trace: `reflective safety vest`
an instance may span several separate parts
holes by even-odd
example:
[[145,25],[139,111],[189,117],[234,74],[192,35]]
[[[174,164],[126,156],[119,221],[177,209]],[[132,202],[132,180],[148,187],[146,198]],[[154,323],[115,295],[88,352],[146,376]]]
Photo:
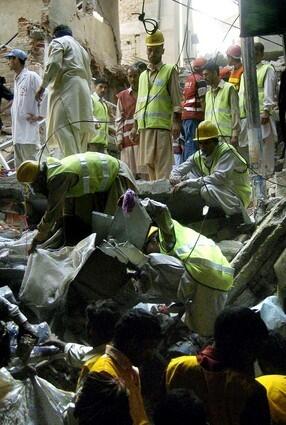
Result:
[[205,116],[205,120],[210,121],[217,126],[219,131],[219,135],[229,137],[231,137],[232,133],[232,121],[230,101],[230,90],[234,90],[233,85],[227,82],[225,82],[222,88],[218,88],[216,94],[212,90],[208,90],[206,95]]
[[98,192],[104,192],[108,191],[118,174],[119,170],[119,163],[117,159],[104,154],[93,152],[85,152],[87,153],[76,154],[66,157],[60,160],[50,157],[47,158],[47,179],[48,183],[54,176],[64,173],[70,173],[78,175],[79,178],[77,183],[64,195],[67,197],[77,197]]
[[108,126],[109,119],[109,115],[108,108],[104,100],[100,98],[95,94],[91,96],[92,98],[93,110],[93,114],[96,120],[100,121],[99,122],[100,127],[95,129],[96,133],[95,137],[88,143],[96,143],[105,145],[106,147],[108,146],[109,130],[109,124]]
[[[268,69],[272,68],[273,67],[269,64],[263,64],[261,63],[257,65],[257,81],[258,91],[259,105],[260,113],[263,113],[264,109],[264,87],[265,79]],[[239,93],[239,97],[240,117],[245,119],[246,115],[245,99],[244,90],[244,80],[242,77]]]
[[171,251],[167,252],[164,250],[162,242],[162,235],[159,229],[160,249],[162,253],[175,256],[182,261],[186,269],[193,279],[199,283],[212,289],[216,289],[225,292],[231,288],[233,281],[234,270],[222,253],[219,247],[211,240],[191,229],[183,226],[176,221],[172,219],[176,238],[176,244]]
[[217,146],[212,154],[213,161],[208,169],[199,150],[194,154],[193,159],[198,169],[203,176],[207,176],[214,173],[218,162],[223,155],[227,152],[232,151],[234,156],[238,157],[242,164],[245,164],[245,168],[241,172],[234,170],[229,178],[226,182],[228,186],[239,198],[242,202],[245,207],[249,205],[251,198],[251,194],[252,192],[250,183],[248,170],[247,163],[245,160],[237,151],[233,146],[224,142],[220,142]]
[[173,110],[171,98],[168,89],[168,85],[174,66],[170,65],[164,64],[156,74],[154,80],[150,81],[149,71],[147,70],[141,73],[139,80],[138,95],[137,99],[135,116],[138,124],[138,129],[153,128],[171,129],[172,123],[172,114]]
[[233,69],[231,72],[230,76],[228,80],[229,83],[233,84],[236,90],[238,91],[240,86],[240,82],[242,77],[243,71],[243,66],[241,63],[241,66],[237,69]]

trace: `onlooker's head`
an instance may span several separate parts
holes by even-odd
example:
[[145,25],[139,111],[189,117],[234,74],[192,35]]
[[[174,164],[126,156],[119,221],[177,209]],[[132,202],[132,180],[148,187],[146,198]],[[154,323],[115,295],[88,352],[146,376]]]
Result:
[[95,91],[97,95],[101,98],[105,96],[107,92],[108,88],[108,81],[104,78],[96,78],[94,82],[95,87]]
[[9,68],[17,74],[21,72],[25,65],[25,63],[27,59],[27,55],[23,50],[19,49],[14,49],[5,55],[5,58],[8,58],[9,64]]
[[153,353],[161,338],[161,328],[157,317],[141,309],[132,309],[123,315],[116,326],[114,336],[112,340],[112,344],[129,358],[132,363],[137,366],[143,363],[145,359]]
[[146,64],[143,62],[136,62],[136,63],[128,67],[127,72],[127,78],[131,88],[136,91],[138,90],[138,87],[139,77],[142,71],[143,72],[147,68]]
[[178,389],[174,390],[171,390],[157,406],[153,416],[154,425],[172,425],[176,424],[181,425],[206,425],[206,414],[202,402],[191,395],[189,391],[184,389]]
[[207,62],[207,60],[201,57],[197,57],[199,58],[194,59],[191,64],[194,72],[202,73],[203,70]]
[[217,85],[220,79],[219,78],[219,66],[213,61],[208,61],[204,67],[203,70],[203,76],[209,85],[214,86],[212,85]]
[[11,353],[10,350],[10,339],[8,331],[5,325],[0,320],[0,368],[8,365],[10,358]]
[[261,368],[263,374],[277,374],[286,375],[286,338],[277,332],[275,331],[270,331],[268,337],[264,342],[258,356],[258,361]]
[[116,323],[117,323],[120,317],[120,312],[118,306],[114,301],[109,299],[105,300],[99,300],[88,305],[86,309],[86,324],[87,334],[91,344],[95,347],[102,344],[105,344],[111,341],[113,337]]
[[91,372],[87,377],[75,405],[74,415],[78,420],[78,425],[132,425],[132,421],[129,408],[128,394],[125,386],[120,380],[116,379],[102,373]]
[[53,34],[54,38],[59,38],[65,36],[73,36],[71,28],[69,26],[61,24],[54,28]]
[[255,56],[256,64],[260,63],[262,60],[264,56],[264,45],[260,42],[256,42],[255,44],[254,42]]
[[150,64],[154,65],[158,65],[161,61],[162,60],[162,56],[164,53],[164,38],[163,33],[159,30],[158,30],[153,34],[147,34],[145,39],[145,43],[147,47],[147,56]]
[[241,63],[241,47],[238,45],[233,45],[229,47],[226,52],[228,61],[228,65],[233,66],[234,66]]
[[248,308],[244,307],[232,307],[224,310],[216,319],[214,332],[215,348],[218,356],[225,366],[237,370],[249,370],[253,368],[253,364],[259,353],[262,345],[268,336],[268,331],[264,323],[259,314]]

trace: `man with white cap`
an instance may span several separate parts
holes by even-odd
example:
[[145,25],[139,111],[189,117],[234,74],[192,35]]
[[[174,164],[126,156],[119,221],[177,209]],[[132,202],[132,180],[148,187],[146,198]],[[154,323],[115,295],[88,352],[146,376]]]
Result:
[[133,140],[139,129],[139,150],[138,165],[147,167],[150,180],[167,179],[172,169],[173,159],[171,131],[175,139],[179,136],[181,124],[181,98],[177,73],[175,65],[162,64],[162,56],[164,52],[164,37],[161,31],[157,30],[154,34],[147,35],[145,41],[149,63],[146,70],[140,75],[137,101],[135,115],[136,124],[132,130],[130,136]]
[[233,68],[231,72],[230,76],[228,80],[229,83],[233,84],[237,91],[239,90],[241,78],[244,78],[242,77],[243,71],[243,66],[241,60],[241,49],[239,45],[233,45],[228,48],[226,52],[228,61],[228,65],[232,66]]
[[183,159],[184,161],[197,150],[197,146],[193,139],[194,139],[197,126],[204,118],[204,100],[207,89],[206,81],[203,79],[202,72],[203,68],[207,61],[203,58],[199,57],[192,61],[192,71],[186,79],[183,94],[184,98],[182,116],[182,131],[185,143],[184,146]]
[[45,106],[44,101],[42,105],[35,100],[35,94],[39,85],[41,84],[41,79],[38,74],[25,68],[25,64],[27,59],[27,54],[23,51],[19,49],[13,49],[4,56],[9,59],[9,68],[16,73],[14,84],[14,97],[11,110],[12,124],[12,135],[14,147],[15,163],[17,169],[24,160],[36,160],[40,149],[39,121],[42,120],[45,113]]

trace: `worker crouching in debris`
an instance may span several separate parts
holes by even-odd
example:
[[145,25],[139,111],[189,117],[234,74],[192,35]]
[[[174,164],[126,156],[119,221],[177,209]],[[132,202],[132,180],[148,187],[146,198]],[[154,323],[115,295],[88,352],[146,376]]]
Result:
[[216,126],[209,121],[202,121],[198,127],[196,140],[200,149],[181,165],[173,170],[170,177],[170,181],[175,191],[187,187],[191,190],[190,194],[200,194],[203,201],[209,206],[223,211],[227,217],[237,215],[244,220],[244,222],[249,223],[249,219],[246,210],[250,202],[251,196],[251,188],[247,164],[243,157],[239,154],[233,146],[225,142],[220,142],[218,138],[218,130]]
[[179,283],[177,293],[178,299],[186,303],[186,323],[190,329],[205,337],[213,336],[214,324],[217,316],[224,308],[227,298],[228,292],[233,283],[233,278],[234,270],[223,255],[219,247],[211,240],[191,229],[183,226],[171,218],[168,208],[164,205],[146,198],[143,203],[148,213],[158,227],[151,228],[145,250],[147,254],[158,252],[176,257],[182,262],[186,270]]
[[17,171],[17,178],[19,182],[29,184],[36,193],[44,194],[47,198],[48,202],[46,211],[38,227],[38,232],[33,240],[30,251],[33,252],[37,244],[43,243],[51,237],[59,225],[59,219],[63,218],[66,243],[71,244],[76,242],[69,242],[69,238],[73,237],[75,233],[87,235],[91,233],[92,210],[113,214],[116,208],[119,197],[129,188],[136,190],[136,184],[131,172],[124,163],[108,155],[92,152],[72,155],[60,160],[53,158],[47,158],[47,161],[41,164],[35,161],[24,161]]

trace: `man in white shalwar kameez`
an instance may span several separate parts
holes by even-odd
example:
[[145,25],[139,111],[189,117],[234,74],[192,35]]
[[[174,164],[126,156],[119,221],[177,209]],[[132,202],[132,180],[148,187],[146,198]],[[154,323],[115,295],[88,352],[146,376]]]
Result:
[[72,32],[68,26],[60,25],[54,29],[54,38],[49,47],[49,54],[42,84],[37,92],[36,99],[40,99],[45,88],[49,87],[47,132],[47,138],[50,144],[57,144],[61,151],[63,157],[87,151],[87,144],[94,134],[94,130],[92,109],[90,88],[91,82],[91,77],[90,62],[88,54],[85,50],[72,36]]
[[14,156],[15,166],[17,169],[24,160],[37,160],[41,147],[40,142],[39,123],[46,114],[46,100],[43,95],[43,101],[39,104],[35,99],[35,94],[39,85],[41,84],[41,77],[35,72],[28,70],[25,66],[27,58],[27,54],[23,51],[19,49],[13,49],[4,56],[9,60],[9,66],[11,70],[15,72],[14,89],[14,97],[11,110],[12,126],[12,135],[14,150]]

